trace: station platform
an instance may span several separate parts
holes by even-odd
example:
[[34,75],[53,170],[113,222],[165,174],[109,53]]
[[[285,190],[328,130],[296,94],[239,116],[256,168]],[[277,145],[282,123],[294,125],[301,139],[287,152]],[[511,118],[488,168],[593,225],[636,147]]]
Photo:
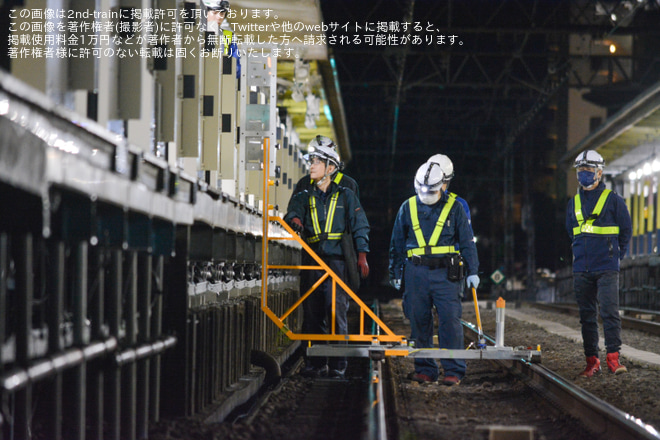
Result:
[[[581,344],[582,342],[582,336],[580,331],[566,326],[560,323],[542,319],[536,316],[526,314],[514,308],[507,308],[506,315],[508,319],[513,319],[536,325],[542,328],[550,333],[570,339]],[[660,368],[660,355],[635,348],[622,343],[620,354],[633,362],[650,365],[648,367]]]

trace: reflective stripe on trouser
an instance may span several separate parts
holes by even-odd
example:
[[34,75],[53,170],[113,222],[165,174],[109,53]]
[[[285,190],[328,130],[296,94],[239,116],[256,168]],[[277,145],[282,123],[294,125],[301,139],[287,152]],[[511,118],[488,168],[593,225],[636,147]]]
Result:
[[[405,313],[410,320],[411,328],[411,337],[415,342],[417,348],[432,348],[434,328],[433,311],[434,305],[438,313],[439,322],[438,335],[439,348],[458,349],[464,349],[463,330],[461,323],[462,305],[459,293],[459,282],[452,282],[447,279],[447,268],[430,269],[426,266],[417,266],[407,261],[404,274],[405,280]],[[440,359],[445,375],[457,376],[461,380],[465,374],[466,368],[465,359]],[[435,359],[415,359],[415,369],[417,373],[425,374],[434,379],[438,378],[438,367]]]
[[[303,319],[302,332],[312,334],[325,334],[330,333],[331,329],[330,321],[332,297],[332,281],[329,276],[303,303]],[[347,315],[349,307],[349,297],[339,285],[337,285],[336,294],[335,329],[336,334],[348,334]],[[347,364],[346,357],[333,357],[329,358],[309,357],[310,362],[315,366],[322,366],[328,363],[330,369],[345,369]],[[325,272],[304,269],[301,273],[301,296],[305,293]],[[326,262],[331,269],[345,281],[345,265],[343,260],[331,260]],[[322,342],[314,341],[313,343],[317,344]]]
[[598,356],[598,344],[599,340],[598,325],[598,309],[600,306],[600,314],[603,324],[603,329],[607,353],[618,352],[621,346],[621,320],[618,312],[619,306],[619,272],[613,271],[600,271],[598,272],[582,272],[574,273],[574,290],[579,309],[582,332],[584,352],[586,356]]

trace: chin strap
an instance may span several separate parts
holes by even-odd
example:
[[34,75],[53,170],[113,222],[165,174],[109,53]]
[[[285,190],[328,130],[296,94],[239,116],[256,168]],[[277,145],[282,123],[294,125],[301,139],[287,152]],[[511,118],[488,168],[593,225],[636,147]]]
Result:
[[[333,175],[327,172],[328,166],[327,162],[326,164],[326,172],[323,177],[323,178],[316,182],[315,182],[317,186],[321,185],[330,177]],[[335,171],[336,173],[336,170]]]

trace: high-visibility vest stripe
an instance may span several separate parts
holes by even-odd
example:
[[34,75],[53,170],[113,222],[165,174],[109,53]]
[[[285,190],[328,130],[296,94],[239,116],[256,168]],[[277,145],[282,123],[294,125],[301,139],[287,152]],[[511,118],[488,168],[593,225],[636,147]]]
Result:
[[407,250],[407,256],[410,257],[414,255],[438,255],[450,253],[459,253],[454,246],[436,246],[450,211],[456,199],[456,195],[450,192],[449,198],[442,211],[437,221],[428,245],[427,245],[422,233],[417,210],[416,195],[409,199],[410,212],[413,230],[419,247]]
[[229,30],[222,30],[223,48],[223,55],[228,57],[229,53],[229,49],[233,39],[233,31]]
[[326,220],[324,233],[322,234],[318,217],[318,214],[315,197],[310,195],[310,213],[312,220],[312,224],[315,235],[307,238],[307,242],[314,243],[321,241],[323,235],[325,235],[325,239],[332,240],[338,240],[342,238],[342,233],[333,233],[331,232],[339,194],[340,193],[336,192],[331,196],[330,204]]
[[573,227],[573,235],[575,236],[583,233],[599,235],[619,235],[619,226],[594,226],[593,223],[601,213],[604,206],[611,192],[609,189],[605,189],[601,194],[592,213],[589,218],[585,221],[582,213],[581,200],[578,192],[575,196],[574,201],[575,216],[579,226]]

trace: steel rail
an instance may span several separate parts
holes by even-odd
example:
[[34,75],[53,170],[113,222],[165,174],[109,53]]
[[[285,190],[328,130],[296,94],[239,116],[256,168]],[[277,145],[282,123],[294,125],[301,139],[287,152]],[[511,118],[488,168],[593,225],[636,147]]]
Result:
[[588,429],[601,438],[631,439],[660,439],[660,434],[655,428],[632,415],[624,412],[571,383],[542,365],[534,365],[525,361],[510,361],[508,370],[522,379],[525,383],[543,396],[556,403],[563,409],[583,423]]
[[[543,397],[556,404],[572,416],[576,418],[595,434],[601,438],[660,440],[660,434],[654,427],[600,399],[579,387],[543,366],[522,359],[520,360],[496,360],[495,362],[513,374]],[[474,326],[464,325],[471,335],[475,335]],[[490,344],[494,344],[494,339],[489,336],[483,335]]]
[[[369,365],[369,376],[370,383],[368,401],[370,406],[367,408],[368,420],[368,434],[365,440],[387,440],[386,401],[386,396],[383,385],[384,377],[383,360],[371,359]],[[380,303],[375,299],[373,306],[374,312],[376,316],[381,317],[380,308]],[[372,326],[372,334],[376,335],[379,334],[380,328],[374,320]]]
[[371,360],[369,373],[370,383],[369,391],[368,426],[368,435],[364,440],[387,440],[388,436],[387,434],[386,405],[386,397],[383,386],[383,360]]

